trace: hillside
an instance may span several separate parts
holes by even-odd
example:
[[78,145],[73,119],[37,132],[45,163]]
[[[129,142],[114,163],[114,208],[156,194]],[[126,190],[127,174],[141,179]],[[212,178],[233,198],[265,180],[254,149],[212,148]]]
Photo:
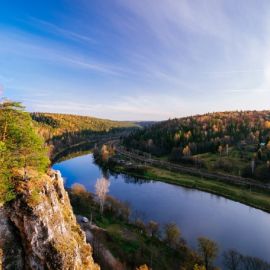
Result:
[[66,114],[42,113],[31,113],[32,119],[36,122],[39,129],[41,133],[46,140],[50,139],[53,137],[60,136],[66,133],[75,133],[79,132],[86,131],[94,133],[106,133],[118,130],[120,129],[138,127],[134,122],[127,122],[115,121],[104,119],[95,118],[95,117]]
[[96,141],[96,139],[115,137],[119,137],[128,134],[132,130],[140,126],[134,122],[125,122],[94,118],[94,117],[74,115],[46,113],[32,113],[31,116],[40,134],[51,148],[51,156],[53,157],[73,146],[80,144],[92,142]]
[[215,171],[255,178],[267,182],[270,178],[270,111],[236,111],[232,112],[224,112],[212,113],[170,120],[158,123],[143,130],[139,130],[132,133],[124,142],[126,146],[147,152],[162,158],[192,166],[204,168],[211,171]]

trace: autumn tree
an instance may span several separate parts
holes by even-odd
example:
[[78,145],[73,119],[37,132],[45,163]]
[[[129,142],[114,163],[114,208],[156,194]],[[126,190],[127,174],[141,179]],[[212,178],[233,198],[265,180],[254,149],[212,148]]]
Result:
[[221,156],[223,149],[222,145],[219,145],[218,150],[220,156]]
[[186,156],[190,156],[191,155],[191,151],[189,146],[187,145],[188,146],[184,147],[183,151],[183,155]]
[[204,264],[204,265],[206,268],[206,270],[208,270],[212,268],[212,265],[214,261],[218,254],[218,245],[214,242],[204,237],[200,237],[199,239],[198,237],[198,248],[199,252],[202,257]]
[[223,255],[223,263],[226,268],[226,269],[231,270],[240,270],[242,257],[237,251],[233,250],[227,250]]
[[102,161],[107,161],[109,157],[109,152],[108,148],[106,144],[104,144],[101,149],[101,157]]
[[82,195],[86,194],[87,191],[84,185],[78,183],[74,183],[71,188],[72,192],[76,195]]
[[205,266],[200,266],[202,265],[195,264],[193,268],[193,270],[206,270]]
[[270,140],[269,140],[266,146],[267,150],[269,150],[270,152]]
[[152,221],[149,221],[147,225],[147,229],[149,232],[151,236],[151,237],[156,236],[158,235],[159,229],[159,224],[157,222],[150,220]]
[[136,270],[150,270],[152,269],[148,268],[149,267],[145,264],[143,265],[142,265],[136,268]]
[[109,180],[103,177],[103,178],[98,179],[95,185],[96,194],[98,198],[100,206],[100,213],[102,214],[104,209],[104,205],[106,198],[107,193],[109,192],[109,188],[110,184]]
[[180,230],[175,223],[169,223],[165,225],[165,240],[168,244],[168,245],[172,247],[176,247],[179,242],[181,234]]
[[270,121],[265,121],[264,125],[266,129],[270,129]]

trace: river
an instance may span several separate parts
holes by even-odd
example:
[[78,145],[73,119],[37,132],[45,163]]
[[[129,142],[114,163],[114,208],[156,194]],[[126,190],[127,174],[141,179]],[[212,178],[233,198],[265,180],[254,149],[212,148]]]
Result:
[[[111,184],[109,193],[113,196],[121,200],[129,203],[135,216],[139,216],[146,221],[150,220],[154,220],[160,223],[161,225],[169,222],[175,222],[181,230],[183,238],[188,242],[189,246],[196,248],[196,239],[200,236],[205,236],[217,242],[220,248],[220,253],[225,250],[233,248],[245,255],[255,256],[270,262],[270,214],[265,212],[228,199],[208,193],[196,190],[173,185],[157,181],[147,181],[140,179],[135,179],[122,174],[109,175]],[[71,187],[73,183],[82,183],[89,191],[94,192],[94,188],[97,178],[101,177],[103,173],[99,166],[94,163],[92,154],[91,153],[54,164],[53,168],[61,171],[64,178],[66,187]],[[220,256],[217,263],[220,263]]]

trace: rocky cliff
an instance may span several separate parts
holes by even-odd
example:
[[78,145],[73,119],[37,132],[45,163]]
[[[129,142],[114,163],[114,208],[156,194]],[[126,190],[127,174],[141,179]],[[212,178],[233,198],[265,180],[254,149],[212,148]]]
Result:
[[67,193],[64,189],[63,180],[59,172],[51,171],[46,175],[41,175],[32,171],[27,181],[17,181],[16,190],[17,196],[15,200],[0,208],[0,256],[1,260],[0,269],[34,269],[41,270],[50,269],[55,270],[59,269],[68,270],[85,270],[83,269],[97,270],[101,268],[93,262],[91,246],[86,243],[85,236],[77,223],[71,207]]

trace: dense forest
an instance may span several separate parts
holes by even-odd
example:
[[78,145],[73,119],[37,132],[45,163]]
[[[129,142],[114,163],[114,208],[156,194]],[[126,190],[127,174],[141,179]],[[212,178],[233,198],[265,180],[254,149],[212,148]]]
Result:
[[270,111],[235,111],[231,112],[208,113],[208,114],[169,120],[155,124],[145,129],[133,132],[129,137],[123,141],[126,146],[144,151],[160,157],[168,157],[171,161],[184,163],[198,166],[212,170],[239,175],[247,177],[251,177],[266,181],[270,178]]

